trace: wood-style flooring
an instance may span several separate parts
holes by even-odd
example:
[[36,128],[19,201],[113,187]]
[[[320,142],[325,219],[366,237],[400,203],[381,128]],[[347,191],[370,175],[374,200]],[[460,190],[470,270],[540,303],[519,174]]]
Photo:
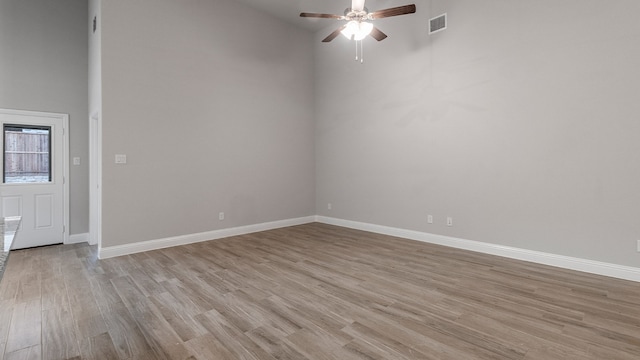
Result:
[[94,247],[83,245],[54,246],[12,252],[0,288],[0,358],[9,359],[307,359],[564,359],[640,359],[640,284],[316,223],[97,261]]

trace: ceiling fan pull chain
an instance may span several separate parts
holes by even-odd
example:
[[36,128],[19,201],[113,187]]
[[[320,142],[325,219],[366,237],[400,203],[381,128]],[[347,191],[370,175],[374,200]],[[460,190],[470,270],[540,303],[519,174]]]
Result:
[[361,39],[360,44],[360,62],[362,65],[364,61],[363,46],[363,42]]
[[358,42],[357,40],[353,42],[355,42],[355,61],[358,61],[359,57],[358,56]]

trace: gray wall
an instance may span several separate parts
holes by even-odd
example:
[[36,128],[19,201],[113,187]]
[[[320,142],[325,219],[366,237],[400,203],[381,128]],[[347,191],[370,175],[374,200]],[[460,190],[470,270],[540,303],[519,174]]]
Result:
[[[106,247],[251,224],[313,215],[315,211],[315,175],[313,140],[313,39],[311,34],[292,27],[231,0],[207,1],[143,0],[136,1],[110,0],[102,2],[102,30],[103,210],[102,246]],[[114,165],[114,154],[127,154],[128,164]],[[218,221],[218,212],[226,212],[225,221]]]
[[[86,20],[88,8],[86,0],[1,0],[0,5],[0,107],[5,108],[62,113],[69,114],[70,127],[69,131],[70,149],[69,159],[70,169],[70,234],[79,234],[88,232],[88,210],[89,206],[88,185],[88,126],[87,71],[88,61]],[[70,160],[74,157],[81,157],[81,165],[75,167]]]
[[[640,239],[640,140],[640,66],[640,22],[636,21],[640,6],[638,1],[569,0],[565,1],[434,0],[417,2],[418,14],[375,22],[390,38],[378,44],[368,38],[365,44],[365,65],[356,64],[353,60],[353,45],[340,38],[328,45],[317,42],[331,29],[316,35],[317,214],[631,266],[640,266],[640,254],[636,252],[636,239]],[[449,30],[429,37],[426,30],[428,18],[448,12]],[[368,1],[370,10],[389,3]],[[446,216],[454,217],[454,227],[445,226]],[[435,215],[435,225],[427,224],[427,214]]]

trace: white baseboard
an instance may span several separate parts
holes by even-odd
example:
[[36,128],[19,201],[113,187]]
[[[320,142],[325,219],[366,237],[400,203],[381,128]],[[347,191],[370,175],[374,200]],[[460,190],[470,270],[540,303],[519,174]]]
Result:
[[73,244],[85,242],[89,243],[89,233],[81,233],[79,234],[73,234],[69,236],[68,241],[64,243],[66,244]]
[[579,271],[633,281],[640,282],[640,268],[614,264],[529,250],[445,236],[397,228],[339,219],[320,216],[316,216],[316,221],[322,223],[377,233],[456,248],[494,255]]
[[[494,255],[595,274],[633,281],[640,282],[640,268],[602,262],[518,248],[415,231],[347,220],[321,216],[311,216],[299,218],[289,219],[193,234],[184,235],[117,246],[101,248],[98,251],[100,259],[104,259],[146,251],[246,234],[314,222],[318,222],[328,224],[414,240],[456,248]],[[70,235],[68,244],[83,242],[89,242],[89,233]]]
[[187,244],[230,237],[291,226],[314,222],[315,216],[289,219],[237,227],[210,231],[201,233],[191,234],[147,241],[117,246],[98,248],[98,258],[103,259],[147,251]]

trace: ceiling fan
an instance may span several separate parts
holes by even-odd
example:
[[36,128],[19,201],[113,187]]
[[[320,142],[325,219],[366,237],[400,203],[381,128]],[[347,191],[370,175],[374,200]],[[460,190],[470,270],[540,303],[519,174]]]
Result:
[[341,20],[345,20],[348,22],[341,26],[321,41],[324,42],[329,42],[336,38],[339,34],[343,34],[347,38],[360,41],[369,35],[379,41],[384,40],[388,36],[368,21],[407,14],[416,13],[416,8],[415,4],[406,5],[370,12],[364,6],[365,0],[352,0],[351,8],[346,8],[343,15],[316,13],[308,13],[306,12],[300,13],[300,17],[317,18],[324,18]]

